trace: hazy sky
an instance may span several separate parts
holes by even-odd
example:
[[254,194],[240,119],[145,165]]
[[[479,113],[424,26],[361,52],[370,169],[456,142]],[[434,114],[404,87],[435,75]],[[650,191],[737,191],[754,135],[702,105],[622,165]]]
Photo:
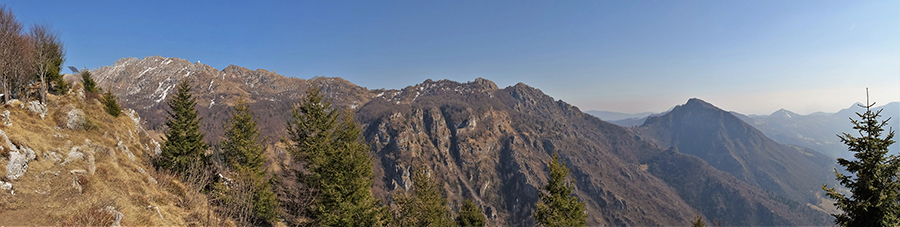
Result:
[[872,99],[882,104],[900,100],[900,1],[575,1],[188,1],[64,1],[2,1],[24,24],[47,23],[59,31],[68,51],[67,66],[95,68],[113,64],[118,58],[155,56],[176,57],[206,64],[221,69],[230,64],[271,70],[283,75],[304,78],[316,76],[341,77],[367,88],[400,88],[430,79],[449,79],[464,82],[483,76],[503,87],[523,82],[586,110],[603,110],[625,112],[663,111],[697,96],[722,108],[748,114],[768,114],[782,107],[802,114],[818,111],[833,112],[865,100],[865,87],[869,87]]

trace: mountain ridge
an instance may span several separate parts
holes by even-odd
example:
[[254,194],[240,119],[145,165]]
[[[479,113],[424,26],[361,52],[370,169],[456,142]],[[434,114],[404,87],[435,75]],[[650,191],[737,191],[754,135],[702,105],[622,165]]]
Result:
[[667,163],[687,165],[717,184],[714,188],[752,192],[700,203],[683,200],[685,188],[675,189],[676,184],[666,182],[667,171],[649,172],[666,158],[664,150],[629,130],[598,119],[561,100],[556,100],[538,89],[521,83],[501,89],[489,80],[480,78],[464,83],[446,80],[430,80],[400,89],[366,89],[339,78],[318,77],[309,79],[289,78],[264,70],[252,70],[232,65],[222,70],[191,66],[169,58],[149,57],[92,71],[102,87],[112,87],[124,106],[143,110],[150,128],[161,130],[162,113],[158,100],[170,84],[182,79],[190,79],[198,101],[198,109],[204,118],[201,129],[208,132],[207,140],[215,142],[222,117],[229,112],[228,106],[240,97],[247,97],[260,120],[261,133],[276,139],[291,108],[310,86],[318,87],[335,106],[352,110],[363,128],[363,138],[372,145],[376,177],[372,191],[387,204],[393,191],[408,189],[410,167],[427,165],[438,177],[453,208],[463,198],[473,198],[485,211],[491,223],[498,225],[532,225],[531,210],[540,187],[547,179],[546,163],[552,151],[559,151],[572,174],[577,196],[587,203],[590,225],[681,225],[689,222],[698,212],[694,207],[705,205],[720,207],[729,204],[740,204],[735,210],[778,210],[775,216],[757,212],[746,216],[725,218],[735,213],[702,212],[709,219],[722,219],[738,224],[808,225],[827,223],[814,214],[806,214],[805,208],[794,209],[773,197],[755,196],[765,194],[761,189],[735,183],[705,163],[676,158]]
[[[834,113],[825,113],[819,112],[806,115],[797,114],[783,109],[768,115],[744,115],[732,112],[738,117],[757,128],[769,137],[781,143],[811,148],[822,153],[834,158],[852,158],[852,153],[848,151],[846,146],[838,139],[837,135],[843,132],[853,132],[852,126],[849,119],[858,119],[857,113],[865,112],[865,108],[859,107],[860,103],[856,103],[847,108]],[[882,110],[882,120],[887,120],[890,116],[889,129],[895,130],[900,129],[900,102],[891,102],[880,106],[874,106],[872,110]],[[900,144],[895,144],[888,148],[893,153],[900,151]],[[786,118],[784,112],[791,113]]]

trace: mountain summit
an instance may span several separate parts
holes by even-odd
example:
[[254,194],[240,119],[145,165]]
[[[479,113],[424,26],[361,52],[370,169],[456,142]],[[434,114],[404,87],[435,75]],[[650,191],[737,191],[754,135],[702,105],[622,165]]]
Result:
[[[699,99],[691,99],[686,104],[675,107],[672,111],[662,116],[651,117],[641,126],[634,130],[651,139],[662,147],[675,147],[681,152],[699,157],[717,169],[724,171],[745,182],[776,193],[786,198],[803,203],[817,204],[818,198],[816,193],[823,182],[828,182],[828,173],[835,161],[810,149],[780,144],[768,138],[761,132],[732,114]],[[789,112],[779,111],[783,116],[790,116]]]

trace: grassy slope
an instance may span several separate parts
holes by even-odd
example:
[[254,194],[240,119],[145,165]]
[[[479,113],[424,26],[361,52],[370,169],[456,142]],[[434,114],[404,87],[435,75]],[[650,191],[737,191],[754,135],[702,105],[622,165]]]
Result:
[[[114,216],[103,209],[110,205],[123,214],[122,225],[140,225],[171,226],[200,225],[207,222],[208,205],[206,196],[181,182],[171,174],[157,172],[149,163],[154,146],[151,136],[125,114],[115,118],[104,112],[99,102],[89,95],[86,102],[71,93],[66,96],[50,96],[48,103],[48,115],[44,119],[18,106],[4,106],[0,111],[10,110],[13,126],[0,126],[15,145],[33,148],[37,158],[29,163],[27,174],[15,180],[6,179],[6,174],[0,175],[0,180],[13,183],[14,195],[7,191],[0,191],[0,225],[108,225],[113,222]],[[68,130],[63,123],[66,111],[74,107],[84,110],[88,123],[87,130]],[[65,165],[51,158],[52,153],[60,154],[63,160],[74,146],[79,146],[79,151],[85,152],[84,159]],[[212,214],[209,218],[213,225],[227,225],[231,221],[221,219]],[[0,153],[0,164],[5,168],[9,158],[8,148]],[[134,155],[134,162],[123,149],[116,149],[119,139]],[[79,192],[72,184],[76,176],[83,190]],[[74,170],[84,170],[88,173],[70,173]],[[90,166],[92,156],[95,168]],[[85,140],[91,140],[86,148]]]

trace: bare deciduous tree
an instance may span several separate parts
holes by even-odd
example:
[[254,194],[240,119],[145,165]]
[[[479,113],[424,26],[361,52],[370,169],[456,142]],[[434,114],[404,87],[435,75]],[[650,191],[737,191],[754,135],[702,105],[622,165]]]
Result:
[[48,25],[33,25],[30,29],[29,34],[32,48],[34,49],[33,59],[37,75],[40,82],[40,97],[42,103],[46,102],[46,95],[48,88],[49,81],[47,81],[47,76],[58,76],[61,64],[64,60],[65,53],[63,47],[59,39],[59,35],[51,30]]
[[4,102],[9,99],[10,89],[10,84],[11,80],[14,76],[15,69],[14,65],[17,57],[16,54],[16,46],[21,38],[22,26],[16,19],[12,11],[4,6],[0,6],[0,83],[2,83],[2,89],[3,95],[2,99]]

